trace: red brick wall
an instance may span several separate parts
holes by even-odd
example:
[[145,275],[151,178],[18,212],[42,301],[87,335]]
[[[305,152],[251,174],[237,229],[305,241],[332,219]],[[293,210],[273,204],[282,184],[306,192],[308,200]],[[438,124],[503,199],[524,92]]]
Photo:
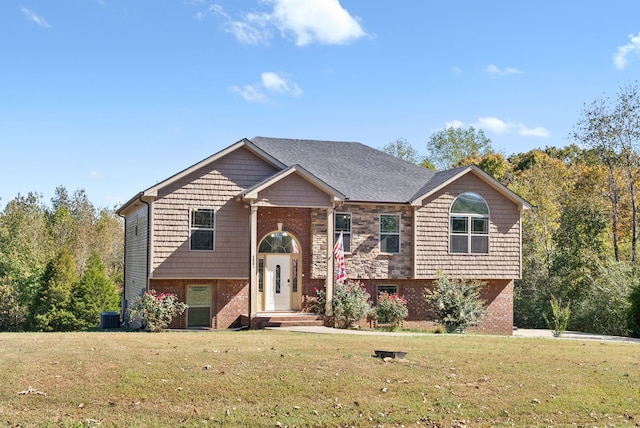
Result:
[[[222,329],[240,327],[242,316],[248,314],[248,294],[249,286],[246,280],[186,280],[182,279],[176,280],[165,280],[151,279],[151,288],[154,289],[159,293],[172,293],[177,295],[180,301],[186,302],[187,285],[210,285],[212,288],[212,296],[211,309],[212,315],[211,328]],[[186,312],[172,321],[170,328],[186,328],[187,316]]]
[[[258,212],[257,238],[259,243],[267,234],[277,230],[279,222],[283,224],[283,231],[286,231],[293,235],[299,241],[301,254],[302,278],[302,284],[301,291],[303,296],[314,295],[313,286],[310,280],[311,276],[310,269],[311,252],[312,248],[311,241],[311,209],[301,208],[259,207]],[[321,285],[324,286],[324,280]]]
[[[481,297],[486,303],[487,313],[481,322],[476,326],[469,328],[469,332],[475,332],[489,334],[511,335],[513,327],[513,281],[503,280],[483,280],[486,284],[481,291]],[[398,294],[405,297],[408,302],[409,315],[402,325],[408,328],[421,328],[430,329],[437,325],[433,322],[434,316],[423,296],[425,288],[432,286],[432,281],[428,280],[361,280],[372,297],[372,301],[376,299],[378,285],[397,285]],[[324,282],[315,281],[315,287],[324,288]]]

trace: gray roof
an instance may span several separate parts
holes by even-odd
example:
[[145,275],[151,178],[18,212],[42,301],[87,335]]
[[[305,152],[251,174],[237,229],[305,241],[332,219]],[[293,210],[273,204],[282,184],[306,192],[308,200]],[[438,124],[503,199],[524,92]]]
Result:
[[437,175],[434,171],[403,161],[383,152],[357,142],[342,142],[256,137],[249,140],[256,146],[288,167],[299,165],[332,187],[344,194],[350,201],[404,203],[408,203],[426,187],[428,182]]

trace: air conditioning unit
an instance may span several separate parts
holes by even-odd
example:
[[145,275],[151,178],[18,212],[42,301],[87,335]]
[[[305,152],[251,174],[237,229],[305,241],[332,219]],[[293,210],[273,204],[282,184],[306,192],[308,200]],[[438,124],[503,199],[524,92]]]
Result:
[[101,317],[100,328],[105,329],[115,328],[119,328],[120,325],[119,314],[118,312],[102,312]]

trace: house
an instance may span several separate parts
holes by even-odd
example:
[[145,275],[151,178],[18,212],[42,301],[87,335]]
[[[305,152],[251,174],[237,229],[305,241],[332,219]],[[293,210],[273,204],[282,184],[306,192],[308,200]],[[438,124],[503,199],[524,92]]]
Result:
[[450,277],[479,279],[487,283],[482,292],[489,313],[475,329],[483,332],[511,334],[513,323],[513,284],[521,275],[521,211],[531,205],[475,166],[466,166],[438,173],[406,162],[359,143],[254,137],[243,139],[134,196],[117,211],[125,220],[125,270],[123,312],[145,289],[174,293],[190,307],[173,325],[180,328],[203,327],[222,329],[244,325],[259,326],[258,321],[272,314],[307,314],[309,298],[315,296],[314,288],[325,288],[330,296],[334,288],[333,244],[341,232],[343,236],[347,277],[363,282],[373,297],[383,290],[404,295],[410,304],[406,325],[428,325],[429,310],[422,296],[439,269]]

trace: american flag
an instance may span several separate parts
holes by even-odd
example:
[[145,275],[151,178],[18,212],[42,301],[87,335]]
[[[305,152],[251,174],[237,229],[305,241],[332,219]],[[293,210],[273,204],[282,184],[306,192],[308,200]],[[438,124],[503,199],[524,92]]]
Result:
[[345,269],[344,251],[343,242],[343,232],[341,232],[337,241],[334,246],[334,257],[336,261],[336,272],[335,279],[338,284],[343,284],[346,278]]

